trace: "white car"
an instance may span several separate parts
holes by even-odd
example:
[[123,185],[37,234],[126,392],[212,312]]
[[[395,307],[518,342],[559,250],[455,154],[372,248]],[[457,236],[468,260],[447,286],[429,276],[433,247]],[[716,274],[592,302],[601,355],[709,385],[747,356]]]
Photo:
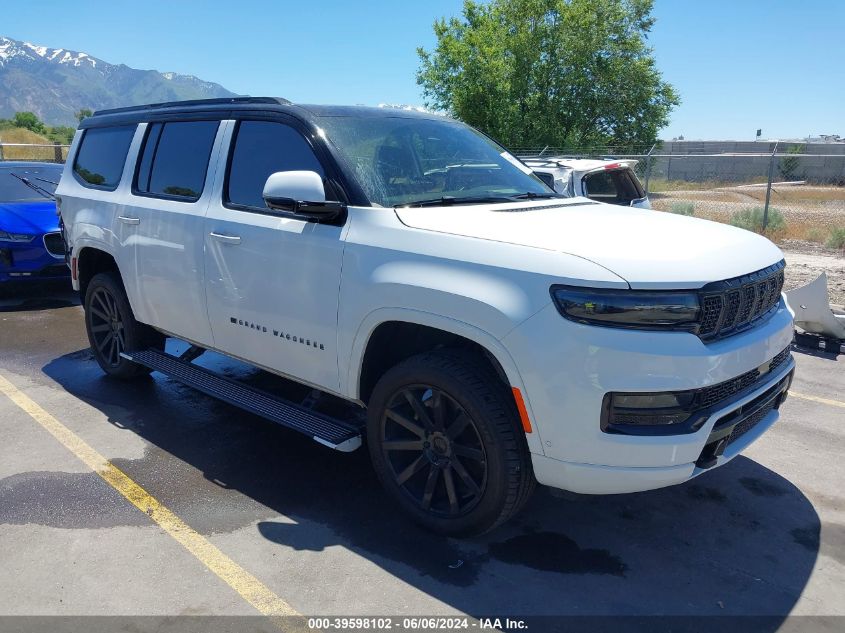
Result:
[[583,159],[559,157],[527,158],[523,161],[549,186],[559,193],[568,197],[584,197],[605,203],[651,209],[648,196],[636,175],[634,168],[639,161],[630,159]]
[[[536,482],[580,493],[624,493],[679,484],[730,460],[774,424],[792,378],[792,316],[781,297],[784,261],[781,251],[765,238],[728,225],[561,196],[547,187],[525,165],[480,133],[459,122],[431,114],[376,108],[295,105],[276,98],[233,98],[99,112],[79,125],[58,191],[74,284],[84,297],[85,323],[95,357],[105,373],[128,380],[153,369],[340,450],[354,450],[365,440],[375,469],[387,492],[416,522],[444,534],[477,534],[501,524],[524,504]],[[191,362],[208,349],[345,400],[350,415],[327,414],[316,396],[296,403],[236,382]],[[181,357],[164,352],[164,337],[177,337],[192,345]]]

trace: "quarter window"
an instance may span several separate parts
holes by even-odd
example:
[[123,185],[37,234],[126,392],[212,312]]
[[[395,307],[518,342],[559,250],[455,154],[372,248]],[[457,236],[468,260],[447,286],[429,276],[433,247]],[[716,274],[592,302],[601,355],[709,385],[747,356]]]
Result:
[[262,196],[264,186],[268,177],[275,172],[303,170],[316,172],[324,177],[324,170],[309,144],[301,134],[287,124],[265,121],[241,121],[238,126],[235,138],[225,196],[226,203],[238,206],[267,209]]
[[150,123],[140,160],[135,186],[135,192],[141,195],[146,195],[192,201],[197,200],[203,192],[210,156],[219,124],[219,121],[187,121],[187,122]]
[[85,131],[74,162],[73,171],[81,183],[85,186],[113,191],[119,184],[128,152],[136,127],[135,125],[100,128],[92,128]]

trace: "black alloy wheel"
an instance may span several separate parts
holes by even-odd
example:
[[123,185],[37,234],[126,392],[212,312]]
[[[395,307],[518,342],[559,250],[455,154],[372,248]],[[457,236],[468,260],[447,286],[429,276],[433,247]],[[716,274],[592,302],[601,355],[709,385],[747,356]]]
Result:
[[126,336],[124,324],[124,318],[120,311],[115,297],[108,288],[102,286],[95,289],[91,296],[91,302],[86,313],[89,320],[88,326],[95,348],[102,359],[110,366],[116,368],[120,364],[121,358],[120,354],[126,350]]
[[367,401],[367,443],[374,469],[386,492],[410,518],[423,527],[437,533],[452,536],[478,535],[493,529],[518,512],[529,497],[535,485],[530,454],[511,390],[488,360],[469,350],[441,348],[407,358],[388,370],[380,377]]
[[423,384],[404,387],[394,394],[384,412],[381,424],[381,449],[395,482],[420,509],[434,515],[453,518],[465,515],[475,507],[482,497],[487,483],[487,456],[476,425],[464,408],[445,392],[432,386]]
[[132,379],[149,374],[150,370],[123,357],[121,353],[147,349],[163,349],[165,337],[147,325],[138,322],[135,318],[120,277],[116,272],[108,271],[94,275],[87,285],[84,300],[86,330],[94,356],[102,370],[111,376],[122,379]]

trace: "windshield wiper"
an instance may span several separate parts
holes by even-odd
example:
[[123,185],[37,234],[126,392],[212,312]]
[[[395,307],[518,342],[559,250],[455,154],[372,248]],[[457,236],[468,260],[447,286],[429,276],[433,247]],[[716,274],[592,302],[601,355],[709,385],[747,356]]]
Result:
[[559,198],[566,197],[561,194],[557,193],[543,193],[528,192],[520,194],[514,195],[511,197],[514,199],[542,199]]
[[514,197],[508,196],[486,196],[466,197],[442,196],[441,197],[417,201],[401,205],[397,205],[397,208],[426,207],[445,206],[450,206],[458,204],[474,204],[497,203],[513,202]]
[[28,179],[19,175],[18,175],[13,172],[9,172],[9,175],[14,177],[21,181],[23,184],[44,197],[52,200],[56,199],[54,195],[50,192],[42,187],[32,182]]

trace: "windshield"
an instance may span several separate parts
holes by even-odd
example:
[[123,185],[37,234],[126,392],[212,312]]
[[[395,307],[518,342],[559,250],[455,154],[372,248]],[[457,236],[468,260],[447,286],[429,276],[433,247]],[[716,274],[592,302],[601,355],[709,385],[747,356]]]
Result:
[[[43,201],[49,199],[47,194],[53,194],[63,171],[63,166],[56,164],[47,164],[35,166],[8,166],[0,164],[0,203],[9,202]],[[43,194],[28,186],[14,175],[28,180],[35,186],[44,190]]]
[[320,122],[328,136],[351,166],[357,179],[371,202],[384,206],[412,205],[427,202],[449,204],[513,200],[512,196],[532,197],[556,195],[527,168],[501,147],[470,127],[451,120],[380,116],[376,117],[332,116],[321,118]]

